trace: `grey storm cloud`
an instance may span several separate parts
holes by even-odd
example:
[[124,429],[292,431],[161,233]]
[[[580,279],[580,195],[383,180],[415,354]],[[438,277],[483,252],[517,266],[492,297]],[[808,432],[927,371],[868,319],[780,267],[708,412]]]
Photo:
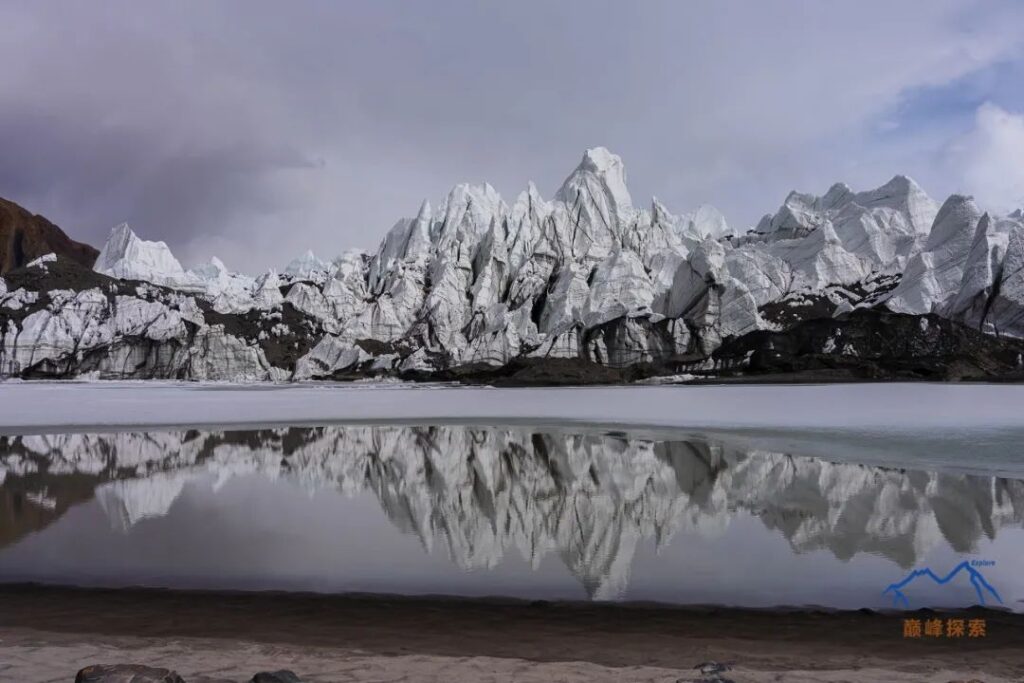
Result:
[[589,146],[604,145],[623,156],[638,203],[656,195],[676,212],[713,202],[739,227],[775,208],[790,188],[822,191],[835,179],[858,185],[879,184],[898,171],[915,175],[934,193],[954,190],[959,179],[935,169],[935,141],[925,133],[875,140],[875,125],[915,90],[941,87],[998,61],[1020,59],[1024,8],[1019,3],[940,0],[901,3],[737,2],[373,2],[36,2],[8,1],[0,4],[0,194],[63,225],[73,236],[100,245],[112,225],[127,219],[144,238],[166,240],[184,261],[193,263],[217,253],[233,268],[251,271],[278,264],[309,247],[326,257],[350,247],[372,248],[397,218],[414,213],[422,198],[439,199],[457,181],[490,182],[510,199],[532,179],[549,197]]

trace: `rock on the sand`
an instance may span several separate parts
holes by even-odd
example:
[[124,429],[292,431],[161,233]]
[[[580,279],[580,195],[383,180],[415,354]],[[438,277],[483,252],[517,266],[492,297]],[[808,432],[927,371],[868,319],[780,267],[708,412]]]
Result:
[[282,670],[274,672],[261,672],[254,675],[250,683],[302,683],[301,679],[293,672],[289,670]]
[[75,683],[186,683],[176,672],[163,668],[156,668],[139,665],[91,665],[80,670],[76,676]]

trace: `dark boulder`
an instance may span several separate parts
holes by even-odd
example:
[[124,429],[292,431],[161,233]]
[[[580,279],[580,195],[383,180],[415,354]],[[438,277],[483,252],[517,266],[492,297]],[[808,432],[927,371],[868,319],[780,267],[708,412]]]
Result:
[[137,665],[119,664],[117,665],[92,665],[79,670],[74,683],[186,683],[176,672],[166,669]]
[[274,672],[261,672],[254,675],[249,683],[302,683],[301,679],[293,672],[289,670],[282,670]]

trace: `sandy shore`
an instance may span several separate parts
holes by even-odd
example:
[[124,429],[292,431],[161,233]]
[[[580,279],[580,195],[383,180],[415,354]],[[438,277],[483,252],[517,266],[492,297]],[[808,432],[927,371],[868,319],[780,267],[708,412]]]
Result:
[[987,619],[987,637],[904,639],[904,617],[934,618],[932,613],[798,612],[670,608],[657,606],[545,603],[267,593],[223,593],[153,590],[108,590],[0,586],[0,681],[72,681],[77,670],[92,663],[139,663],[176,669],[188,681],[246,681],[256,670],[290,668],[309,681],[711,681],[693,667],[710,659],[732,666],[723,676],[737,683],[775,681],[1019,681],[1024,674],[1024,616],[992,611],[957,613],[957,617]]

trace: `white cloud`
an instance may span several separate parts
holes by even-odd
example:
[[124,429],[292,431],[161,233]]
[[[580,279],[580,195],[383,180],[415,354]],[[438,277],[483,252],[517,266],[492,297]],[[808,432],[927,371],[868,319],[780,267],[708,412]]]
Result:
[[957,142],[950,150],[951,161],[961,172],[964,191],[974,195],[983,208],[1003,213],[1024,206],[1024,114],[1009,112],[992,103],[985,103],[977,109],[973,130]]

